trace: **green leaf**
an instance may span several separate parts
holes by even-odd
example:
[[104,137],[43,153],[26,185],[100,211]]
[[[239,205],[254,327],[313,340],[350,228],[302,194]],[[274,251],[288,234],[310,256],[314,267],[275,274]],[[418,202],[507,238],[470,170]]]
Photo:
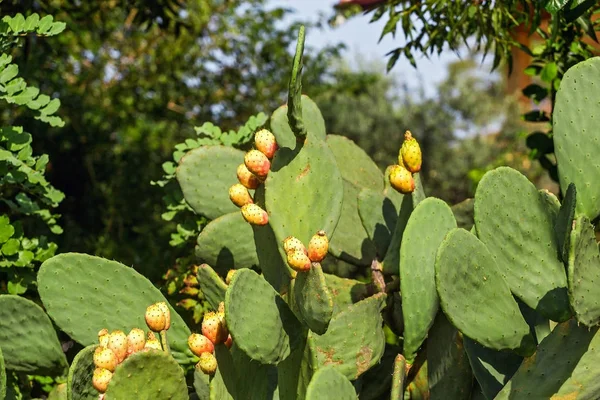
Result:
[[23,29],[24,31],[29,32],[34,31],[37,26],[39,22],[40,18],[38,14],[34,13],[29,16],[25,21]]
[[17,253],[20,246],[20,242],[16,239],[12,238],[5,242],[2,247],[1,250],[4,255],[11,256]]
[[14,233],[14,228],[10,223],[9,218],[6,216],[2,215],[1,217],[0,215],[0,243],[3,243],[7,241]]
[[551,83],[557,76],[558,72],[558,68],[556,63],[554,62],[550,62],[550,63],[545,64],[540,73],[540,77],[544,82]]
[[51,28],[53,21],[53,16],[49,15],[47,15],[40,20],[38,25],[37,32],[39,34],[44,34]]
[[10,17],[3,19],[6,21],[13,32],[13,33],[17,34],[23,31],[24,29],[25,24],[25,20],[24,16],[20,13],[18,13],[18,14],[11,18]]
[[4,84],[12,79],[17,76],[19,70],[17,65],[15,64],[9,64],[5,69],[0,72],[0,84]]

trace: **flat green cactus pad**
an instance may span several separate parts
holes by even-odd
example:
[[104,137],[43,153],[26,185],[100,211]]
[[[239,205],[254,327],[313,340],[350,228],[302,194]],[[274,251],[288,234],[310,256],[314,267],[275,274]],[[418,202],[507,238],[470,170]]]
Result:
[[265,279],[274,288],[281,293],[287,292],[291,277],[291,269],[284,260],[286,258],[283,249],[282,242],[278,242],[274,232],[270,225],[264,226],[252,226],[259,266]]
[[69,369],[69,372],[67,380],[67,396],[68,400],[98,400],[99,392],[92,386],[92,378],[95,367],[93,360],[93,355],[97,345],[90,345],[81,350],[75,357]]
[[516,170],[506,167],[501,167],[485,174],[477,189],[475,197],[475,222],[478,236],[493,256],[512,292],[529,306],[548,318],[557,321],[564,321],[571,316],[567,293],[567,281],[564,266],[558,257],[558,246],[554,229],[555,221],[558,209],[546,200],[529,180]]
[[574,184],[570,184],[568,188],[556,219],[555,230],[560,259],[568,263],[570,242],[570,237],[575,216],[576,200],[577,195],[576,192],[576,188]]
[[219,304],[225,300],[225,293],[227,289],[227,285],[217,273],[207,264],[201,264],[198,269],[197,279],[203,294],[213,309],[218,309]]
[[384,176],[377,166],[366,152],[351,140],[343,136],[330,134],[326,137],[327,144],[333,153],[337,164],[343,179],[358,188],[369,188],[381,192],[384,188]]
[[464,229],[458,228],[451,231],[446,237],[439,248],[435,265],[436,271],[435,279],[441,306],[448,319],[465,335],[490,348],[498,350],[514,350],[524,355],[531,355],[535,350],[535,344],[528,325],[521,315],[518,306],[501,274],[494,258],[483,243]]
[[600,382],[598,382],[598,372],[600,364],[600,334],[597,327],[590,329],[579,325],[572,319],[564,323],[557,325],[548,337],[541,342],[536,353],[532,356],[525,359],[512,378],[497,396],[495,400],[546,399],[587,399],[592,400],[600,398]]
[[298,345],[294,348],[289,357],[284,360],[277,366],[279,395],[281,400],[293,400],[305,398],[307,387],[317,367],[315,359],[311,355],[310,345],[305,331]]
[[400,255],[400,281],[402,297],[402,308],[404,323],[404,345],[403,354],[409,364],[413,362],[419,348],[425,339],[438,311],[439,303],[435,282],[435,260],[438,248],[449,231],[456,227],[456,221],[450,208],[444,201],[432,197],[424,200],[414,210],[406,226],[402,240]]
[[67,395],[67,386],[65,383],[61,383],[56,386],[49,394],[47,400],[68,400]]
[[358,397],[352,384],[345,376],[332,367],[325,367],[320,369],[315,373],[310,382],[307,389],[306,398],[308,400],[327,400],[334,397],[340,400],[357,400]]
[[392,382],[392,374],[389,373],[395,369],[395,359],[401,350],[398,346],[386,345],[383,355],[379,363],[365,373],[357,380],[353,383],[358,392],[359,390],[359,398],[362,400],[374,400],[381,399],[387,393],[389,393]]
[[324,274],[327,286],[333,298],[334,307],[333,316],[344,310],[353,304],[359,302],[368,296],[368,285],[362,282],[356,280],[344,278],[329,274]]
[[587,217],[582,215],[575,220],[575,226],[571,234],[568,268],[569,290],[569,295],[572,307],[575,312],[577,320],[587,326],[594,326],[600,324],[600,291],[598,285],[600,281],[600,253],[593,226],[590,222]]
[[309,271],[305,272],[298,272],[293,289],[293,296],[295,303],[295,307],[298,311],[302,321],[306,324],[309,329],[318,334],[322,334],[326,332],[333,313],[333,298],[326,284],[326,280],[319,263],[313,263]]
[[166,400],[189,400],[184,371],[172,357],[160,350],[150,350],[132,354],[119,365],[115,371],[106,391],[105,400],[145,399]]
[[68,367],[67,361],[51,321],[42,308],[30,300],[14,295],[0,295],[0,345],[2,349],[5,369],[32,374],[42,374],[47,375],[64,372]]
[[463,201],[452,206],[451,208],[457,222],[457,226],[464,229],[469,230],[473,227],[474,223],[474,199],[470,198]]
[[210,376],[202,372],[199,368],[195,368],[194,373],[194,379],[193,384],[195,393],[199,400],[210,400]]
[[221,146],[203,146],[190,151],[180,160],[176,175],[186,201],[197,214],[203,215],[210,219],[215,219],[222,215],[240,210],[229,200],[229,188],[238,182],[236,173],[238,165],[244,162],[244,152],[231,147]]
[[226,214],[211,221],[202,231],[198,237],[196,249],[196,256],[201,260],[212,266],[217,271],[224,276],[229,269],[250,268],[258,264],[258,259],[252,226],[246,222],[242,216],[240,210],[232,213]]
[[236,272],[225,296],[225,314],[228,327],[236,345],[254,360],[266,364],[276,364],[287,357],[301,333],[301,325],[279,294],[260,276],[254,271],[247,269],[243,269]]
[[382,260],[386,254],[392,236],[395,229],[402,200],[402,195],[394,191],[397,195],[388,196],[383,193],[370,189],[365,188],[359,194],[357,200],[358,211],[361,222],[369,238],[373,243],[375,247],[378,259]]
[[383,271],[387,274],[393,274],[395,275],[399,273],[400,259],[400,248],[402,239],[406,225],[415,206],[415,204],[412,196],[405,195],[407,196],[403,196],[402,202],[399,209],[394,230],[388,247],[383,260]]
[[2,350],[0,346],[0,399],[5,399],[6,393],[6,383],[7,379],[6,372],[4,364],[4,360]]
[[[48,313],[58,326],[76,341],[86,346],[98,343],[97,332],[104,328],[110,331],[118,329],[128,333],[133,327],[146,328],[144,315],[147,307],[156,302],[167,302],[161,292],[146,278],[133,269],[120,263],[89,255],[74,253],[65,253],[52,257],[43,263],[38,274],[38,287],[41,299]],[[192,362],[195,358],[187,346],[187,339],[191,332],[181,317],[171,307],[171,326],[168,332],[169,345],[174,357],[183,364]]]
[[[301,102],[303,120],[307,131],[307,136],[308,140],[316,139],[317,140],[325,140],[326,132],[325,123],[321,113],[315,102],[305,95],[302,95]],[[276,138],[279,148],[284,147],[294,149],[296,145],[296,138],[290,127],[287,114],[288,110],[288,105],[283,105],[273,112],[270,121],[271,129]]]
[[600,83],[600,57],[594,57],[570,68],[564,75],[557,95],[553,113],[553,137],[560,184],[564,195],[570,183],[575,183],[578,192],[577,201],[577,214],[585,214],[590,220],[594,220],[600,213],[600,160],[597,156],[600,152],[600,144],[598,128],[598,117],[600,113],[600,91],[598,87]]

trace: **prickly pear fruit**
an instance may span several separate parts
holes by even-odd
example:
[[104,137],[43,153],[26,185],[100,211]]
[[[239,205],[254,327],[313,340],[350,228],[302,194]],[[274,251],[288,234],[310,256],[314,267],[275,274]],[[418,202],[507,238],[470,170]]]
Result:
[[144,346],[144,349],[142,350],[147,350],[151,349],[162,350],[162,347],[160,341],[155,337],[151,339],[149,339],[147,340]]
[[93,386],[98,392],[103,393],[105,392],[110,381],[112,377],[112,372],[107,369],[103,368],[96,368],[93,373],[92,382]]
[[244,158],[244,162],[248,170],[255,175],[260,179],[265,179],[271,167],[269,159],[264,154],[257,150],[251,150],[246,153]]
[[107,347],[113,351],[117,357],[119,363],[123,361],[127,356],[128,344],[127,336],[123,331],[119,330],[115,330],[110,334],[108,343]]
[[229,188],[229,198],[236,206],[241,207],[247,204],[253,203],[253,200],[247,188],[242,185],[238,183],[233,185]]
[[320,230],[312,237],[308,245],[308,256],[311,262],[319,262],[323,260],[327,254],[329,242],[325,232],[326,231]]
[[199,368],[203,372],[208,375],[212,375],[216,372],[217,366],[217,361],[215,357],[212,353],[205,352],[200,355],[200,361],[196,364],[196,368]]
[[226,280],[225,281],[228,286],[231,282],[236,271],[235,269],[230,269],[232,270],[229,270],[226,276]]
[[143,330],[138,328],[133,328],[130,332],[127,337],[128,345],[128,352],[127,350],[128,355],[132,354],[143,349],[145,345],[146,340],[145,339],[145,334]]
[[202,334],[210,340],[214,345],[224,343],[227,339],[229,333],[225,324],[223,316],[219,316],[217,313],[209,312],[205,313],[201,328]]
[[224,316],[225,309],[224,302],[220,302],[218,308],[217,313],[222,315]]
[[165,328],[163,329],[167,330],[170,328],[171,320],[170,310],[166,302],[158,302],[156,303],[155,303],[161,310],[165,316]]
[[200,357],[202,353],[208,352],[213,354],[214,350],[214,346],[212,342],[205,336],[197,333],[194,333],[189,336],[188,341],[188,345],[193,354]]
[[231,348],[231,347],[233,343],[233,341],[231,335],[229,334],[227,339],[224,344],[229,348]]
[[107,347],[108,343],[109,333],[108,329],[104,328],[98,332],[98,337],[100,346]]
[[405,194],[412,193],[415,188],[415,183],[413,178],[411,174],[407,169],[402,166],[398,165],[394,165],[391,169],[389,179],[392,187],[401,193]]
[[255,204],[245,204],[241,209],[242,215],[247,222],[253,225],[266,225],[269,219],[266,211],[259,206]]
[[115,369],[119,362],[119,361],[115,353],[110,349],[106,347],[98,346],[94,352],[93,359],[94,365],[98,368],[103,368],[108,370],[114,372]]
[[261,182],[259,178],[251,172],[248,169],[243,163],[238,166],[237,171],[237,176],[240,183],[245,187],[249,189],[255,189],[259,186]]
[[298,249],[295,249],[287,253],[287,262],[290,267],[296,271],[308,271],[311,266],[311,262],[308,256],[302,251]]
[[166,329],[166,317],[162,309],[157,304],[153,304],[148,306],[145,314],[145,318],[147,325],[152,331],[159,332]]
[[412,173],[418,173],[421,169],[422,159],[422,155],[420,147],[416,139],[412,136],[411,132],[407,130],[405,133],[404,139],[405,139],[401,147],[399,158],[399,164],[404,166]]
[[272,159],[278,147],[275,136],[271,132],[266,129],[263,129],[255,133],[255,147],[267,157],[267,158]]
[[300,240],[293,236],[288,236],[283,242],[283,246],[286,253],[287,254],[295,250],[299,250],[307,254],[307,252],[306,248],[302,242]]

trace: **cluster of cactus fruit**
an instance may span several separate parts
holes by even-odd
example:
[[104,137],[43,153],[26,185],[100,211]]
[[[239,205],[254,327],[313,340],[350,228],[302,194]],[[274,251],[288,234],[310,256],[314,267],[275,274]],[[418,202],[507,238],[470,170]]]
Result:
[[[3,398],[8,372],[67,374],[67,399],[97,400],[99,394],[93,371],[113,365],[93,355],[107,352],[97,349],[97,330],[127,331],[147,322],[152,331],[159,331],[163,350],[132,351],[114,368],[104,399],[600,399],[600,253],[595,235],[600,214],[600,134],[597,128],[600,94],[600,58],[584,61],[564,74],[553,115],[553,136],[562,192],[560,199],[546,191],[538,191],[518,170],[500,167],[483,176],[474,198],[450,207],[438,198],[426,197],[419,176],[421,157],[417,142],[407,132],[397,164],[383,174],[362,150],[342,136],[326,135],[324,122],[315,103],[301,95],[300,74],[304,32],[302,29],[290,81],[288,104],[272,113],[269,131],[262,131],[254,145],[264,158],[224,146],[204,146],[190,151],[180,161],[177,177],[188,205],[212,220],[199,235],[196,254],[204,263],[196,269],[202,295],[216,313],[206,313],[201,334],[193,334],[180,317],[166,302],[162,311],[151,305],[144,319],[144,308],[148,305],[166,301],[153,284],[124,264],[82,254],[62,254],[45,261],[38,275],[39,293],[45,310],[18,296],[0,296],[0,398]],[[240,203],[227,196],[227,189],[236,183],[232,171],[238,167],[238,178],[252,203],[262,210],[258,225],[240,214]],[[333,258],[371,275],[371,283],[344,278],[322,271]],[[52,322],[84,347],[68,367]],[[170,312],[169,336],[166,336],[165,305]],[[264,136],[273,146],[271,152],[262,146]]]

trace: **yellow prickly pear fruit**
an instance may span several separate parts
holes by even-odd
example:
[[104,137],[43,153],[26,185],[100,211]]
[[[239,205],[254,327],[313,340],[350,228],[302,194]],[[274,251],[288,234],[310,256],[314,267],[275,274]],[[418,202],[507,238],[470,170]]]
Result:
[[98,337],[100,346],[107,347],[108,343],[109,333],[108,329],[104,328],[98,332]]
[[311,262],[308,256],[302,251],[298,249],[295,249],[287,253],[287,262],[290,267],[296,271],[308,271],[311,266]]
[[272,159],[278,147],[275,136],[267,129],[263,129],[255,133],[255,147],[269,159]]
[[112,372],[107,369],[103,368],[96,368],[93,373],[92,382],[93,386],[98,392],[103,393],[105,392],[110,381],[112,377]]
[[110,349],[106,347],[98,346],[94,352],[93,359],[94,365],[98,368],[103,368],[108,370],[114,372],[115,369],[119,362],[119,361],[115,353]]
[[133,328],[130,332],[127,337],[128,345],[128,355],[132,354],[143,349],[145,345],[146,340],[145,339],[145,334],[143,330],[138,328]]
[[117,357],[119,363],[123,361],[127,357],[128,345],[127,335],[123,331],[119,330],[115,330],[110,334],[107,347],[113,351]]
[[238,166],[237,170],[237,174],[238,180],[243,186],[249,189],[255,189],[259,186],[261,182],[259,178],[251,172],[248,169],[244,163],[243,163]]
[[144,347],[144,350],[149,349],[147,350],[151,349],[162,350],[162,347],[160,341],[158,340],[153,332],[148,332],[147,336],[147,340]]
[[214,345],[205,335],[194,333],[189,336],[188,341],[188,345],[193,354],[199,357],[205,352],[214,353]]
[[212,375],[216,372],[217,366],[217,361],[215,357],[212,353],[206,352],[200,355],[200,361],[196,364],[196,368],[199,368],[203,372],[208,375]]
[[329,242],[325,232],[326,231],[320,230],[312,237],[308,245],[308,258],[313,262],[319,262],[323,260],[327,254]]
[[265,179],[271,167],[270,162],[266,155],[261,152],[257,150],[251,150],[246,153],[244,160],[245,165],[249,171],[255,175],[260,179]]
[[153,305],[148,306],[145,314],[145,318],[147,325],[152,331],[159,332],[166,329],[166,317],[161,307],[156,304],[151,304]]
[[259,206],[255,204],[245,204],[241,209],[242,215],[247,222],[253,225],[257,225],[261,226],[267,224],[269,219],[266,211]]
[[229,270],[226,276],[226,277],[225,281],[227,285],[231,284],[232,279],[236,272],[236,270],[234,269],[230,269],[232,270]]
[[399,162],[400,165],[404,165],[406,169],[412,173],[418,173],[421,169],[422,159],[422,155],[420,147],[416,139],[412,136],[411,132],[407,130],[405,133],[404,139],[405,139],[400,149]]
[[295,250],[299,250],[307,254],[307,251],[303,243],[297,238],[293,236],[288,236],[283,242],[283,246],[286,253],[287,254]]
[[252,204],[253,200],[247,188],[240,183],[232,185],[229,189],[229,198],[236,206],[241,207],[247,204]]
[[392,187],[401,193],[405,194],[412,193],[415,188],[415,183],[411,173],[404,167],[399,165],[395,165],[391,168],[389,179]]
[[157,302],[156,304],[161,310],[165,316],[165,328],[163,329],[167,330],[170,328],[171,320],[170,310],[166,302]]

